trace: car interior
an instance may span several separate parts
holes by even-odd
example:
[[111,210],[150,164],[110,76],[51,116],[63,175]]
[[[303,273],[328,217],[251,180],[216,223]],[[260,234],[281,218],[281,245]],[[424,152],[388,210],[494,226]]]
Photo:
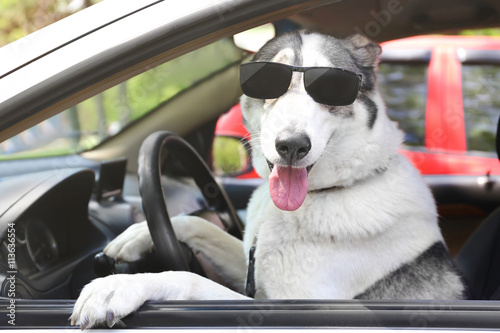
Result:
[[[18,309],[18,323],[38,327],[67,327],[71,309],[83,286],[99,276],[122,273],[155,272],[172,269],[193,271],[219,281],[220,277],[208,261],[177,242],[168,218],[181,214],[195,214],[206,218],[240,239],[244,231],[246,206],[253,191],[263,180],[216,176],[212,171],[214,132],[218,118],[238,102],[241,92],[238,82],[239,65],[252,57],[252,51],[235,46],[232,34],[243,29],[241,25],[226,38],[210,37],[216,41],[172,60],[178,62],[148,68],[139,80],[127,74],[129,118],[123,121],[119,118],[125,104],[109,102],[119,99],[120,84],[105,90],[107,83],[98,88],[103,93],[84,99],[80,96],[65,99],[74,103],[62,113],[46,120],[36,129],[29,129],[36,123],[31,117],[15,129],[5,129],[0,157],[0,304],[6,309],[13,286],[9,276],[16,271],[15,295]],[[455,179],[431,176],[426,179],[437,201],[441,228],[457,265],[469,284],[471,297],[477,303],[443,302],[437,303],[388,302],[310,301],[249,302],[222,301],[148,302],[141,310],[125,319],[126,327],[233,326],[303,326],[305,322],[315,326],[409,326],[434,325],[444,327],[493,327],[499,309],[500,287],[500,197],[496,197],[499,178],[492,175],[487,186],[479,182],[479,176],[463,176]],[[451,33],[468,28],[497,27],[500,23],[500,4],[496,1],[404,1],[390,0],[368,1],[355,0],[335,2],[321,7],[311,6],[291,16],[293,7],[258,20],[273,20],[276,33],[301,28],[333,34],[347,35],[354,27],[378,42],[415,35],[434,33]],[[115,262],[101,253],[107,243],[133,224],[147,219],[156,246],[146,259],[133,263]],[[21,150],[11,153],[6,151],[37,140],[63,125],[70,128],[64,139],[50,140],[50,153],[40,153],[42,146],[29,153]],[[198,74],[169,92],[166,88],[171,73],[177,79],[179,72],[188,67]],[[455,311],[448,317],[433,321],[428,319],[437,306]],[[483,323],[479,325],[473,311],[491,311]],[[76,134],[70,124],[79,118],[81,131]],[[235,15],[245,9],[235,6],[226,12]],[[223,59],[206,70],[211,58]],[[99,107],[107,108],[102,119],[98,117]],[[238,323],[235,313],[247,319]],[[55,113],[58,106],[41,117]],[[52,311],[48,317],[40,308]],[[91,111],[97,114],[83,120]],[[129,90],[136,83],[141,89]],[[249,312],[257,317],[248,320]],[[93,121],[91,128],[83,123]],[[388,311],[397,308],[405,312]],[[500,139],[496,136],[498,150]]]

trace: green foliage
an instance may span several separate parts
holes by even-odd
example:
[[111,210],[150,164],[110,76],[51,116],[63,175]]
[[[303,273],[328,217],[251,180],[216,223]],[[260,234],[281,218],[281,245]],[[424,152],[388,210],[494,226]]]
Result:
[[247,169],[250,163],[248,154],[243,143],[237,138],[219,136],[215,138],[212,151],[213,155],[213,168],[216,174],[221,175],[232,175],[241,173],[248,170]]
[[0,3],[0,47],[12,42],[44,27],[61,19],[77,11],[90,6],[101,0],[85,0],[80,8],[74,8],[74,0],[2,0]]
[[461,31],[458,35],[475,36],[500,36],[500,28],[486,28],[486,29],[466,30]]

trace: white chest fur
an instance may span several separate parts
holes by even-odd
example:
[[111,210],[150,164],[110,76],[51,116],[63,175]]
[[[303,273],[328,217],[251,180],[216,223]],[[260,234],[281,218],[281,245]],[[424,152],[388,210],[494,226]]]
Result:
[[[382,175],[373,177],[350,188],[334,190],[309,195],[301,208],[294,212],[282,212],[275,207],[267,197],[265,189],[257,191],[249,209],[249,216],[253,224],[248,226],[245,244],[246,252],[253,237],[257,233],[256,270],[257,298],[353,298],[379,280],[405,263],[414,259],[432,244],[442,239],[438,228],[434,204],[430,193],[406,160],[402,158]],[[401,171],[403,167],[409,168],[407,173]]]

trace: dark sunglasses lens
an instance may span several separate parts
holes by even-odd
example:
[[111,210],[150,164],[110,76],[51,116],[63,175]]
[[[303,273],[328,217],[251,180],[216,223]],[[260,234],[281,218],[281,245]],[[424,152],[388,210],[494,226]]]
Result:
[[292,70],[286,66],[274,63],[256,62],[241,65],[240,70],[240,82],[243,93],[249,97],[261,99],[269,99],[276,98],[284,94],[288,90],[290,83],[292,74]]
[[338,69],[330,68],[313,68],[305,71],[304,80],[306,90],[309,94],[316,102],[328,105],[338,106],[351,105],[355,100],[359,90],[360,78],[358,75]]

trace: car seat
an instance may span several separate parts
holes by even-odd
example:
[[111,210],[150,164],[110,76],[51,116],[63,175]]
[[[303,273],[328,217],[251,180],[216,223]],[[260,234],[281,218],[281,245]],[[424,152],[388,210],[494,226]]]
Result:
[[[492,300],[500,300],[500,206],[487,217],[470,237],[455,258],[455,261],[469,287],[469,294],[471,299]],[[497,125],[496,146],[497,154],[500,160],[500,117]]]

